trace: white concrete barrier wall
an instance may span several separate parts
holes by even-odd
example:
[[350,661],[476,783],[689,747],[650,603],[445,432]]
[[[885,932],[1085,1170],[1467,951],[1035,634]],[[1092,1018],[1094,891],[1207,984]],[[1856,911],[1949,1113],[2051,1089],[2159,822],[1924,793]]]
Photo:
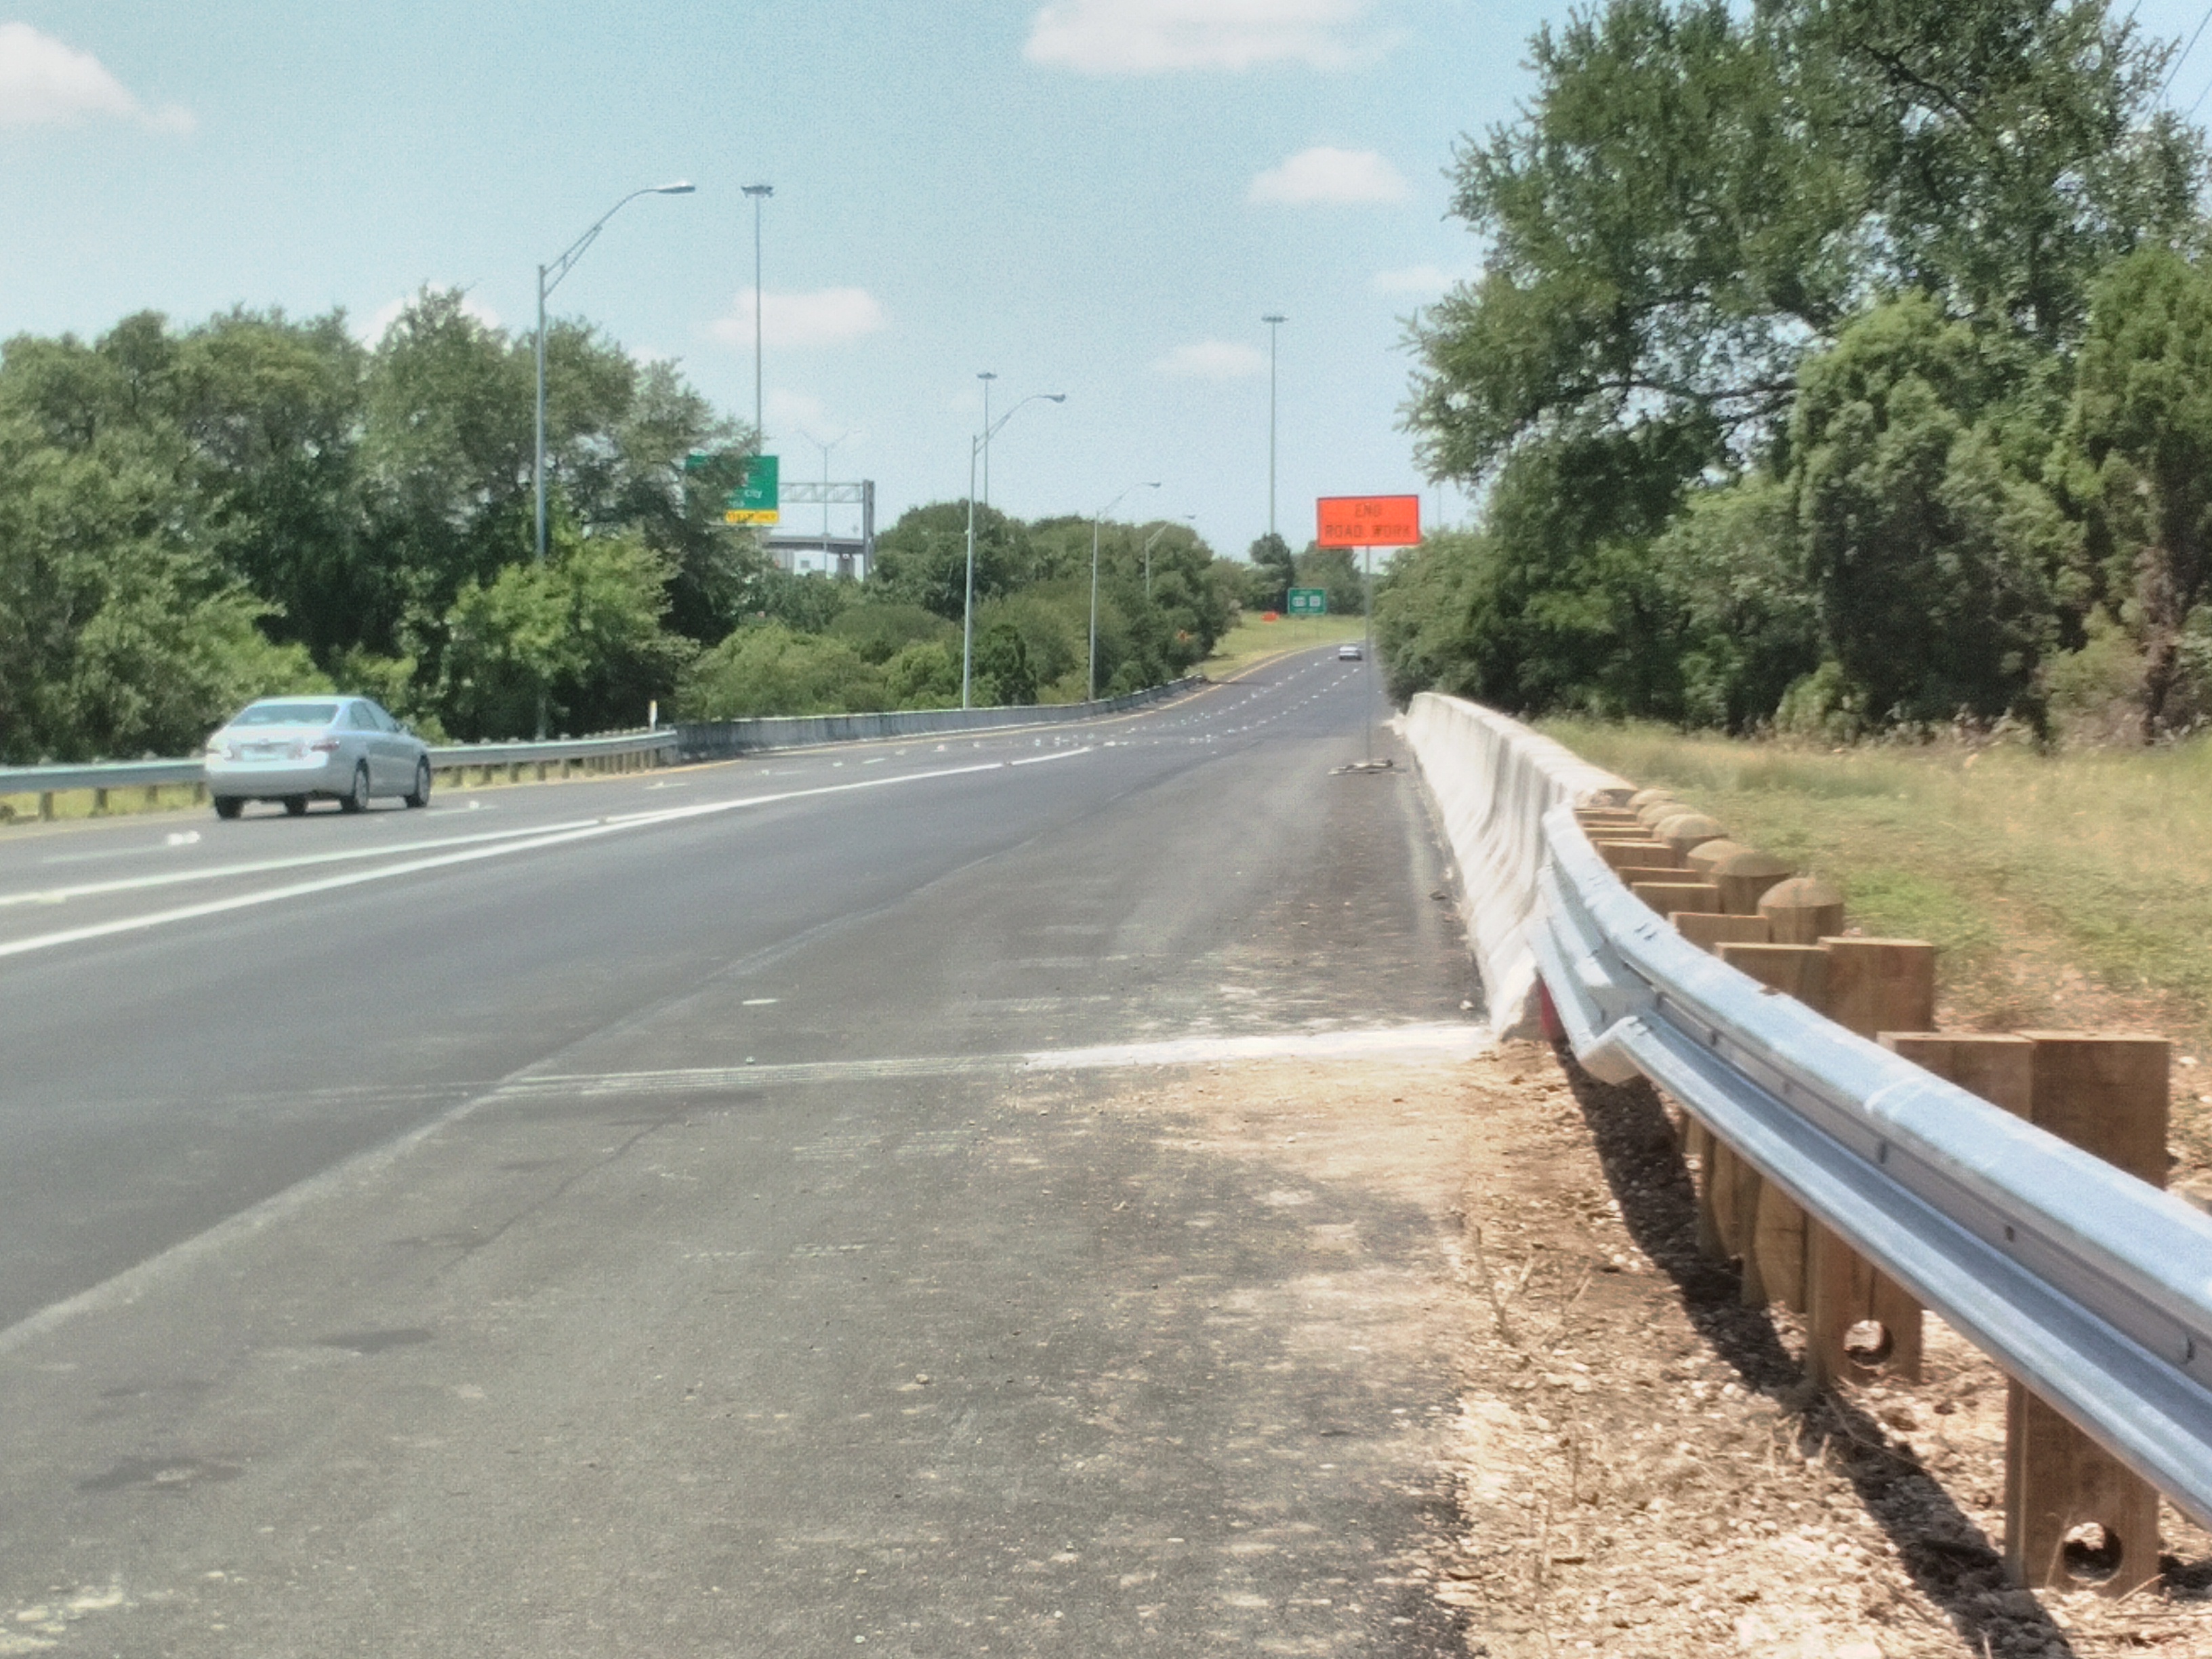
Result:
[[1625,799],[1634,787],[1511,719],[1462,699],[1422,692],[1414,697],[1402,726],[1433,798],[1457,869],[1470,940],[1482,981],[1489,1024],[1496,1035],[1528,1034],[1534,1029],[1535,962],[1526,929],[1538,903],[1538,878],[1544,857],[1540,818],[1552,806]]

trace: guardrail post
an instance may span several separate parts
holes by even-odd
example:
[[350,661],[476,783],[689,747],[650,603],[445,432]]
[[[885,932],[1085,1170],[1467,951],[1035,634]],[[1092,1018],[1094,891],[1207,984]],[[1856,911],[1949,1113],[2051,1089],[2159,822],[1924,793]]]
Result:
[[56,818],[55,791],[41,791],[39,797],[39,816],[41,821],[51,822]]
[[1630,885],[1633,896],[1664,917],[1677,912],[1718,914],[1722,907],[1718,887],[1709,884],[1678,880],[1666,883],[1642,882]]
[[[2089,1577],[2108,1595],[2124,1595],[2160,1575],[2156,1490],[2017,1381],[2009,1384],[2006,1474],[2006,1559],[2008,1570],[2028,1587],[2065,1585]],[[2155,1187],[2166,1185],[2170,1046],[2156,1037],[2029,1030],[2020,1035],[2033,1045],[2028,1120]],[[2091,1547],[2082,1534],[2092,1527],[2102,1531],[2101,1548]],[[2070,1553],[2082,1563],[2079,1573],[2068,1561]]]
[[1654,840],[1607,837],[1594,841],[1595,848],[1610,868],[1642,867],[1678,870],[1683,867],[1680,857],[1665,843]]
[[[1753,1199],[1747,1244],[1742,1296],[1748,1305],[1778,1299],[1796,1312],[1807,1308],[1807,1245],[1808,1222],[1802,1209],[1778,1188],[1762,1182]],[[1818,1012],[1826,1010],[1829,955],[1814,945],[1722,942],[1716,950],[1723,961],[1774,991],[1794,998]],[[1725,919],[1771,928],[1765,916]]]
[[1826,936],[1818,942],[1829,954],[1826,1018],[1860,1035],[1875,1038],[1883,1031],[1923,1032],[1935,1027],[1935,947],[1923,941]]
[[1680,913],[1673,918],[1675,927],[1688,941],[1715,955],[1723,944],[1765,944],[1771,941],[1770,926],[1762,916],[1720,914]]
[[1757,849],[1741,849],[1718,860],[1713,866],[1710,878],[1721,888],[1724,908],[1729,915],[1759,915],[1761,899],[1768,891],[1790,877],[1791,869],[1784,861]]
[[[1806,1228],[1806,1303],[1808,1371],[1824,1385],[1842,1376],[1883,1370],[1915,1381],[1922,1370],[1923,1311],[1914,1299],[1826,1228],[1808,1220]],[[1845,1028],[1870,1039],[1885,1031],[1924,1032],[1935,1024],[1934,947],[1923,941],[1829,937],[1819,942],[1827,956],[1825,1016]],[[1827,908],[1815,893],[1794,907],[1793,922]]]
[[[1772,990],[1791,996],[1817,1011],[1825,1011],[1829,959],[1826,952],[1812,944],[1771,943],[1763,944],[1723,943],[1717,952],[1723,962]],[[1757,919],[1772,926],[1766,917]]]
[[94,792],[94,797],[93,809],[94,816],[106,816],[109,808],[109,790],[105,787],[96,787]]
[[1838,889],[1814,878],[1800,877],[1778,882],[1768,887],[1756,903],[1757,913],[1768,919],[1777,944],[1814,945],[1823,937],[1842,933],[1844,924],[1844,896]]

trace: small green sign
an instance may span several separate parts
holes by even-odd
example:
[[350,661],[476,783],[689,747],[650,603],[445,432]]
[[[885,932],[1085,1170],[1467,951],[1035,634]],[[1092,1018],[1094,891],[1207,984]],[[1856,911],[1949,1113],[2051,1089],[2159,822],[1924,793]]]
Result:
[[1324,588],[1305,588],[1291,587],[1287,592],[1287,613],[1292,617],[1309,616],[1324,616],[1328,614],[1328,590]]
[[780,522],[779,457],[770,455],[756,455],[745,458],[745,477],[740,488],[726,497],[725,522],[731,524],[775,525]]

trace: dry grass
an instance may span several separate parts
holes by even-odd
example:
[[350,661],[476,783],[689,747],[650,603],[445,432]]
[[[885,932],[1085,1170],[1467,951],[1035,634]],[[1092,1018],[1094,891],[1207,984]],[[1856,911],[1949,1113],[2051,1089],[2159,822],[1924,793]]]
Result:
[[[196,808],[205,810],[204,799],[197,799],[195,785],[119,787],[110,790],[105,811],[96,810],[96,793],[90,789],[55,792],[54,818],[58,821],[152,813],[167,813]],[[40,823],[40,796],[34,793],[25,794],[0,794],[0,825]]]
[[1728,825],[1734,839],[1760,846],[1844,888],[1854,922],[1869,933],[1924,937],[1942,949],[1943,995],[1960,1021],[1992,1027],[2081,1022],[2085,1002],[2106,1013],[2131,1012],[2196,1046],[2212,1032],[2212,742],[2156,750],[2082,750],[2045,756],[2015,746],[1856,750],[1832,753],[1632,726],[1555,721],[1546,729],[1589,758],[1642,783],[1666,785]]
[[1334,616],[1316,618],[1283,618],[1273,623],[1262,623],[1256,615],[1246,613],[1217,642],[1212,654],[1198,665],[1198,671],[1218,681],[1266,659],[1294,650],[1364,638],[1365,619],[1356,616]]

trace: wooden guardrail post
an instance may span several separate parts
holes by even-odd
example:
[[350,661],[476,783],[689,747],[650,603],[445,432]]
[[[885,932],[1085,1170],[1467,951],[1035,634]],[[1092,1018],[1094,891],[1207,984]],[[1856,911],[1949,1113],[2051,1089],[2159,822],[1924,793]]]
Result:
[[1763,917],[1723,914],[1681,913],[1673,918],[1675,927],[1687,941],[1716,955],[1723,944],[1765,944],[1771,942],[1771,927]]
[[[2028,1587],[2064,1585],[2087,1578],[2109,1595],[2122,1595],[2158,1577],[2158,1498],[2154,1488],[2015,1380],[2009,1386],[2006,1473],[2006,1559],[2008,1570]],[[2037,1125],[2160,1188],[2166,1185],[2170,1044],[2156,1037],[2039,1030],[2021,1033],[2033,1048],[2027,1116]],[[2087,1548],[2081,1534],[2092,1527],[2102,1531],[2101,1548]],[[2069,1565],[2069,1543],[2085,1571]]]
[[1630,885],[1633,896],[1664,917],[1678,912],[1718,914],[1721,909],[1720,892],[1715,884],[1678,879],[1668,882],[1638,882]]
[[[1915,1381],[1922,1373],[1923,1312],[1917,1302],[1818,1222],[1807,1220],[1805,1273],[1808,1372],[1824,1384],[1845,1376],[1883,1370]],[[1884,1031],[1925,1032],[1935,1024],[1935,948],[1922,941],[1827,936],[1819,942],[1828,957],[1826,1017],[1863,1036],[1876,1038]]]
[[1844,923],[1844,896],[1837,888],[1815,878],[1798,877],[1775,882],[1767,887],[1756,902],[1756,911],[1769,921],[1776,944],[1813,945],[1824,937],[1841,933]]
[[1710,878],[1722,889],[1725,913],[1734,915],[1757,915],[1764,895],[1791,875],[1790,866],[1778,858],[1755,849],[1744,849],[1719,859],[1713,866]]
[[[1802,1207],[1771,1184],[1761,1182],[1752,1200],[1742,1293],[1746,1304],[1757,1306],[1775,1299],[1800,1313],[1806,1309],[1807,1219]],[[1816,1011],[1826,1010],[1829,955],[1814,945],[1723,942],[1717,947],[1722,960],[1777,993],[1790,995]],[[1769,927],[1764,916],[1732,919]]]

